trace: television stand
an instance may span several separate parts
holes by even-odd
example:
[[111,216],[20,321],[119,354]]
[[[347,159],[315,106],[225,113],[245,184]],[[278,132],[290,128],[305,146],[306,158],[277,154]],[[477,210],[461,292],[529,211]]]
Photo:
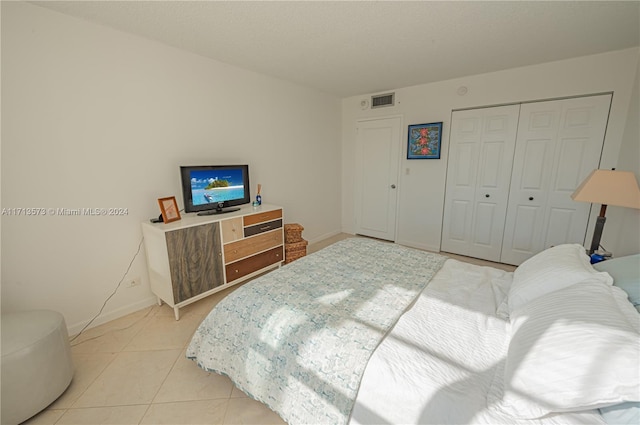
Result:
[[180,318],[179,309],[210,295],[224,290],[253,277],[280,266],[284,259],[283,208],[264,204],[256,209],[246,205],[239,211],[228,214],[199,217],[194,214],[185,214],[181,220],[168,223],[142,223],[150,288],[157,298],[158,306],[164,302],[173,308],[176,321]]
[[205,216],[218,214],[222,214],[231,212],[238,211],[240,210],[239,206],[238,208],[227,208],[221,209],[223,208],[217,208],[212,210],[202,211],[197,213],[198,216]]

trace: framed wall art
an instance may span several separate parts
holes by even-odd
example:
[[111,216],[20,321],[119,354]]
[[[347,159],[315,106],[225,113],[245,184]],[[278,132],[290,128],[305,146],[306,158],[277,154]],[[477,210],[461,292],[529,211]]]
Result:
[[442,122],[435,123],[408,125],[408,134],[407,159],[440,159],[441,142],[442,134]]

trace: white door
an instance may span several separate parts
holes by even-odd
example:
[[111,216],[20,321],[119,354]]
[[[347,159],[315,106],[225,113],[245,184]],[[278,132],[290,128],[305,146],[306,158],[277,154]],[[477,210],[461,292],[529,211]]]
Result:
[[611,94],[570,99],[523,104],[521,108],[508,209],[502,252],[501,262],[517,265],[533,255],[549,247],[564,243],[584,243],[591,204],[572,201],[570,195],[594,168],[598,168],[605,134],[611,100]]
[[448,164],[441,250],[448,252],[495,261],[499,261],[505,220],[520,105],[506,106],[453,112]]
[[356,233],[387,240],[395,241],[396,223],[398,173],[401,148],[401,117],[360,121],[357,124],[356,153]]

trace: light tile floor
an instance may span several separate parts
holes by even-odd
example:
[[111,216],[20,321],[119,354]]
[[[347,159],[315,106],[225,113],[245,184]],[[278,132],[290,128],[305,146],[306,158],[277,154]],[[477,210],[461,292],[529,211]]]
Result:
[[[237,285],[181,309],[180,321],[175,320],[173,310],[166,305],[150,307],[88,330],[72,342],[72,353],[75,371],[72,383],[62,396],[41,413],[28,420],[25,424],[209,424],[284,424],[281,418],[262,404],[248,397],[234,386],[228,378],[202,370],[185,357],[185,349],[198,325],[219,301],[241,285]],[[308,247],[310,253],[351,235],[340,234]],[[465,257],[451,256],[461,260],[483,265],[500,266],[513,270],[511,266],[498,265]]]

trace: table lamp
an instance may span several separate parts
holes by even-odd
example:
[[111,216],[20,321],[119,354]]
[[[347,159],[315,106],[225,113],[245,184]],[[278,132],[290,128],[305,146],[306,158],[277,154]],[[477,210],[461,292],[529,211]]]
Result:
[[640,209],[640,190],[637,181],[633,172],[624,171],[596,169],[584,180],[570,197],[575,201],[594,203],[601,204],[600,214],[597,218],[592,241],[589,253],[591,255],[598,250],[604,226],[606,220],[605,215],[607,205],[618,206]]

